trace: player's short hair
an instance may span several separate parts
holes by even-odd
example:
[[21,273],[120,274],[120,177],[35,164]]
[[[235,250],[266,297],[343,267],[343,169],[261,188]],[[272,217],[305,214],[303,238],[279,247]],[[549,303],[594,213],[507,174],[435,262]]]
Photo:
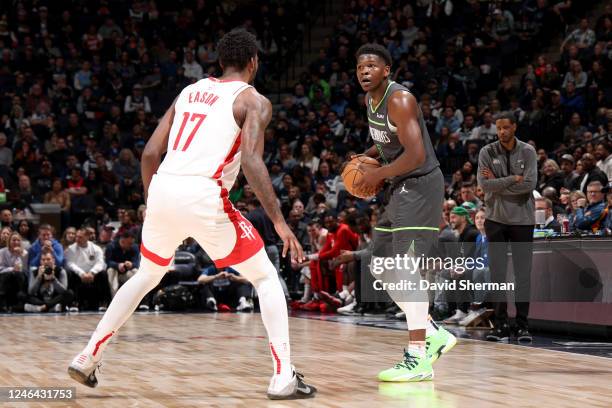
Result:
[[359,58],[361,55],[370,54],[376,55],[382,59],[383,59],[386,65],[391,66],[392,64],[392,59],[391,55],[387,49],[383,46],[379,44],[372,43],[368,43],[361,46],[358,50],[356,54],[356,58]]
[[505,120],[503,119],[509,120],[511,124],[516,124],[516,117],[512,112],[504,111],[506,112],[501,112],[495,115],[493,119],[495,122],[499,120]]
[[224,68],[231,67],[241,70],[245,69],[249,61],[257,55],[257,51],[256,36],[245,30],[241,28],[234,29],[224,35],[219,41],[217,46],[219,62]]

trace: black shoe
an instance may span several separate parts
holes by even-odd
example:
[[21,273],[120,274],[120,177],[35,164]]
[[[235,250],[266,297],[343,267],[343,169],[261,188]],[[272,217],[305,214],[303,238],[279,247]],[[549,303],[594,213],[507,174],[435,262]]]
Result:
[[355,307],[354,309],[354,313],[359,315],[363,315],[367,309],[365,305],[363,303],[358,303]]
[[521,343],[529,343],[533,340],[531,335],[528,329],[526,328],[522,328],[517,330],[517,341]]
[[314,386],[305,384],[303,380],[303,375],[294,371],[294,380],[290,383],[282,390],[278,393],[271,393],[268,391],[267,395],[269,399],[274,400],[289,400],[302,399],[313,398],[318,390]]
[[385,309],[385,313],[388,315],[392,315],[393,316],[397,313],[401,311],[401,309],[395,304]]
[[94,388],[98,385],[98,381],[96,375],[96,371],[97,367],[89,374],[85,373],[78,368],[71,365],[68,369],[68,374],[75,380],[80,383],[89,387]]
[[496,327],[489,332],[486,337],[486,340],[490,341],[503,342],[508,342],[510,335],[510,330],[508,324],[503,324]]

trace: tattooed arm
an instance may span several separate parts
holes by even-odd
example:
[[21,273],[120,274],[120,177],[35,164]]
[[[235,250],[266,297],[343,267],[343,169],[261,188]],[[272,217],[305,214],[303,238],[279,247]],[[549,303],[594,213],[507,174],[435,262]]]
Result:
[[277,232],[284,243],[283,256],[290,250],[293,257],[300,261],[304,260],[301,246],[287,225],[284,219],[278,203],[277,198],[271,183],[268,171],[262,159],[264,146],[264,132],[271,119],[272,107],[269,100],[251,88],[242,92],[236,99],[234,103],[234,116],[238,125],[242,128],[241,137],[241,163],[244,175],[273,223]]
[[144,191],[145,204],[148,197],[148,189],[153,176],[160,165],[162,155],[166,152],[169,134],[172,126],[174,115],[175,100],[159,122],[155,130],[144,148],[141,158],[141,172]]

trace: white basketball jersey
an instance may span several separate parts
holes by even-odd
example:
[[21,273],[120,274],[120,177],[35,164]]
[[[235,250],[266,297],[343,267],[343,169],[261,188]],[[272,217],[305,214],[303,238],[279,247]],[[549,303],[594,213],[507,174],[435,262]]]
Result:
[[202,176],[213,178],[221,181],[223,187],[229,190],[233,184],[240,168],[240,128],[234,119],[233,104],[237,96],[251,86],[241,81],[226,81],[213,78],[205,78],[183,89],[176,101],[173,123],[170,131],[166,155],[157,172],[175,175]]

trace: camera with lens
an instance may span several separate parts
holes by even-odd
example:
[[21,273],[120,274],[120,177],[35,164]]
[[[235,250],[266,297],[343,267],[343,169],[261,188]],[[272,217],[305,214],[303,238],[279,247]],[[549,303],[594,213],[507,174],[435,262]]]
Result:
[[56,275],[59,269],[60,268],[56,267],[46,266],[43,271],[44,274],[48,276],[46,277],[51,277],[52,275]]

